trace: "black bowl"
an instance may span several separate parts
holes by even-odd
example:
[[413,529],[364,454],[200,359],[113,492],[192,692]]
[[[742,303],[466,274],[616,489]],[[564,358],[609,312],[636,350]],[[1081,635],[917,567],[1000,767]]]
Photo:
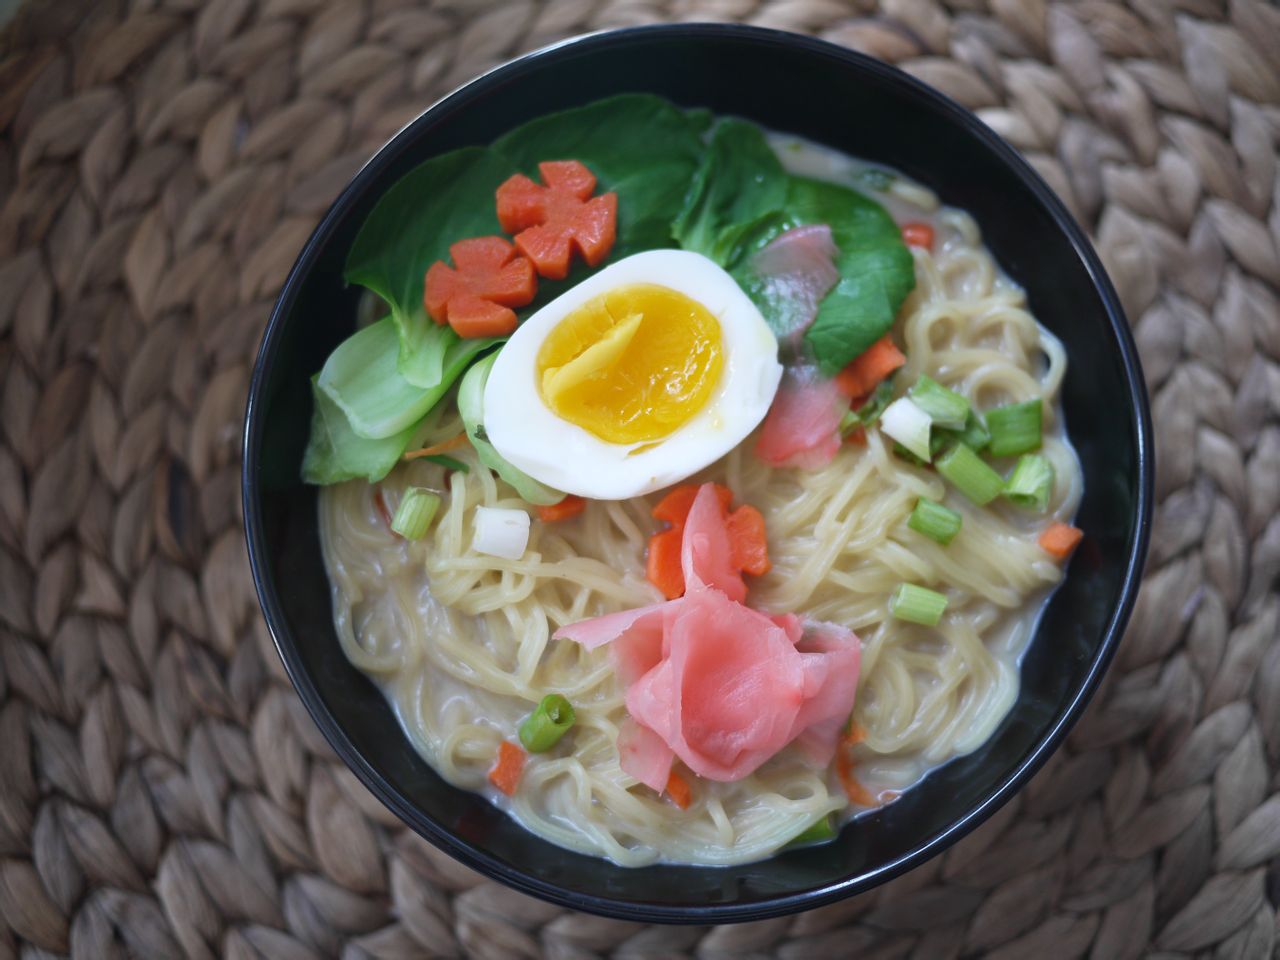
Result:
[[[1089,700],[1116,648],[1135,598],[1150,525],[1153,464],[1148,406],[1136,351],[1115,293],[1083,232],[1033,169],[971,113],[897,69],[825,42],[775,31],[708,24],[628,29],[581,38],[527,56],[487,74],[444,99],[402,130],[355,176],[309,240],[284,286],[266,332],[252,381],[246,417],[243,486],[245,521],[253,573],[264,614],[297,691],[331,744],[372,792],[416,831],[466,864],[521,891],[577,909],[644,921],[714,922],[757,919],[815,907],[868,889],[935,855],[988,817],[1031,777],[1058,745]],[[298,479],[311,408],[308,378],[353,327],[357,290],[343,288],[342,267],[353,236],[380,195],[413,166],[448,149],[486,143],[531,117],[627,90],[653,92],[678,103],[741,116],[899,169],[974,216],[1001,265],[1027,290],[1035,315],[1065,343],[1071,368],[1063,392],[1067,422],[1083,467],[1086,487],[1077,522],[1088,533],[1022,661],[1020,697],[985,746],[938,769],[894,803],[861,818],[832,843],[736,867],[652,866],[633,870],[564,850],[533,835],[481,798],[448,785],[415,753],[377,689],[346,660],[335,635],[318,541],[316,492]]]

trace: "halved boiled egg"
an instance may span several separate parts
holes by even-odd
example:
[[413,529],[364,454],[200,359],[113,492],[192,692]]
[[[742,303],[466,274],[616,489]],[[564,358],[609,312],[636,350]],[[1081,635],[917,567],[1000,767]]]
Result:
[[530,316],[499,351],[484,393],[484,426],[490,442],[503,457],[536,480],[560,490],[593,499],[623,499],[648,493],[683,479],[716,460],[742,441],[765,417],[781,377],[776,340],[759,311],[729,274],[705,256],[687,251],[659,250],[632,255],[594,274]]

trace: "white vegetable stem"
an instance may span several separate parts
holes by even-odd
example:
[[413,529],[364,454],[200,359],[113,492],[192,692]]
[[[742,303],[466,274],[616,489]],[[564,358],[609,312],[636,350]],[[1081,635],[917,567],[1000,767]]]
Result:
[[895,440],[912,453],[924,461],[930,461],[930,437],[931,419],[929,415],[908,397],[901,397],[887,407],[881,417],[880,425],[883,432]]
[[527,547],[530,527],[530,515],[523,510],[502,508],[477,507],[474,520],[473,548],[479,553],[514,560],[522,557]]

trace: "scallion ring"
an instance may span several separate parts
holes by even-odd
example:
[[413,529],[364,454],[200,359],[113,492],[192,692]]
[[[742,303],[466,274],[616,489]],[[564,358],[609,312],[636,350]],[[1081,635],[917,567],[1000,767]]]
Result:
[[565,697],[559,694],[549,694],[543,698],[535,709],[521,724],[518,731],[521,744],[531,753],[540,753],[551,749],[574,724],[576,719],[573,707]]

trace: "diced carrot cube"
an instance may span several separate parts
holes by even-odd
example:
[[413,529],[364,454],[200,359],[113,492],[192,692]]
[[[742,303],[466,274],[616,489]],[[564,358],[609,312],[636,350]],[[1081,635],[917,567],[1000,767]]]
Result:
[[1083,537],[1083,531],[1068,524],[1058,522],[1052,524],[1044,530],[1038,539],[1040,547],[1060,561],[1070,556]]
[[673,770],[669,775],[665,790],[665,792],[680,810],[687,809],[692,801],[692,794],[691,787],[681,775]]
[[917,222],[911,222],[903,225],[901,229],[901,233],[904,243],[908,246],[932,250],[935,242],[935,232],[933,227],[927,223]]
[[905,356],[896,346],[887,334],[843,368],[834,379],[837,389],[851,399],[867,397],[879,383],[904,364],[906,360]]
[[676,599],[685,593],[685,583],[681,560],[681,551],[683,532],[680,527],[673,527],[652,536],[649,541],[646,562],[646,576],[662,593],[666,599]]
[[499,745],[498,755],[495,765],[488,774],[489,781],[499,790],[508,796],[514,795],[520,779],[526,759],[526,754],[521,748],[504,739]]
[[732,561],[734,565],[744,572],[757,576],[767,574],[771,568],[768,552],[764,518],[754,506],[741,505],[728,516],[727,524],[730,538]]

